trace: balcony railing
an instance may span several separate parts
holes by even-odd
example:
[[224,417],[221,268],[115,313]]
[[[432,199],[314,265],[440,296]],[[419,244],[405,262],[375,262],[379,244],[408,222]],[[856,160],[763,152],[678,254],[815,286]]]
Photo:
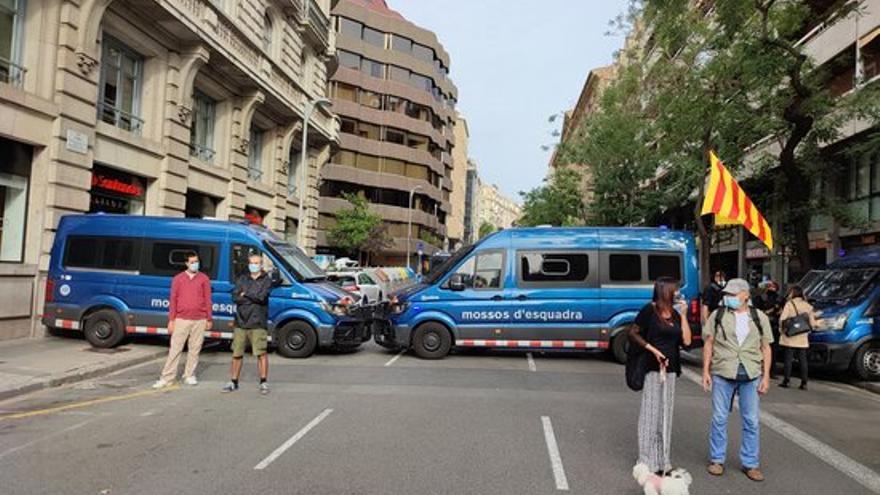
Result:
[[106,103],[99,103],[97,109],[99,119],[107,123],[119,128],[139,135],[143,127],[144,121],[138,117],[128,112],[124,111]]
[[23,86],[26,69],[22,66],[18,65],[7,59],[0,57],[0,82],[6,83],[19,88]]
[[330,19],[321,9],[316,0],[291,0],[293,6],[290,10],[294,13],[300,28],[312,43],[325,49],[329,47],[330,27]]
[[216,153],[213,149],[191,142],[189,146],[190,150],[190,155],[204,162],[211,163]]
[[252,167],[248,167],[248,178],[256,182],[261,180],[263,173],[260,169]]

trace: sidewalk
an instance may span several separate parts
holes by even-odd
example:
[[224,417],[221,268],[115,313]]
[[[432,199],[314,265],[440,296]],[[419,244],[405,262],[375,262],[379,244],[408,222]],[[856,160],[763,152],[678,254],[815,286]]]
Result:
[[155,344],[128,344],[112,349],[97,349],[81,338],[47,336],[39,339],[20,339],[7,342],[0,342],[0,400],[42,389],[92,378],[162,357],[167,354],[167,346]]

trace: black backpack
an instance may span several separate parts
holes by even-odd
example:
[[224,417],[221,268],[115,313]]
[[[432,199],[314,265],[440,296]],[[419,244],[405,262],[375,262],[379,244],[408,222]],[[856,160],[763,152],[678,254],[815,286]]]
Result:
[[[723,338],[725,341],[727,338],[726,333],[722,325],[722,319],[725,313],[729,311],[729,309],[725,307],[720,307],[716,312],[714,322],[716,335],[720,331]],[[750,305],[749,310],[751,319],[759,329],[759,333],[762,340],[765,332],[764,327],[758,314],[758,310],[754,307]]]

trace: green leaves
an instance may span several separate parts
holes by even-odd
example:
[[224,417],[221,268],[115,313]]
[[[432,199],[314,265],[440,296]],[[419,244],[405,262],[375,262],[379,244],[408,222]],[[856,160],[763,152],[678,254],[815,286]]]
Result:
[[351,204],[353,208],[346,210],[341,210],[336,213],[336,224],[330,229],[329,237],[331,244],[349,253],[363,252],[374,253],[386,248],[391,244],[391,240],[387,233],[381,217],[369,209],[369,204],[363,196],[356,194],[344,194],[343,198]]
[[522,226],[530,226],[545,225],[562,226],[585,225],[585,212],[582,187],[583,179],[582,174],[573,168],[564,168],[555,171],[545,182],[545,184],[529,191],[520,193],[524,201],[521,218],[517,223]]

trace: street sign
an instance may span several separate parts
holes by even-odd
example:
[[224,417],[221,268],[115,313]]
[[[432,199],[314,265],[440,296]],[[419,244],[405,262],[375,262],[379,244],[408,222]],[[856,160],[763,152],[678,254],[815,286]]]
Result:
[[424,243],[421,241],[420,240],[417,244],[417,251],[420,256],[423,254],[424,247]]

